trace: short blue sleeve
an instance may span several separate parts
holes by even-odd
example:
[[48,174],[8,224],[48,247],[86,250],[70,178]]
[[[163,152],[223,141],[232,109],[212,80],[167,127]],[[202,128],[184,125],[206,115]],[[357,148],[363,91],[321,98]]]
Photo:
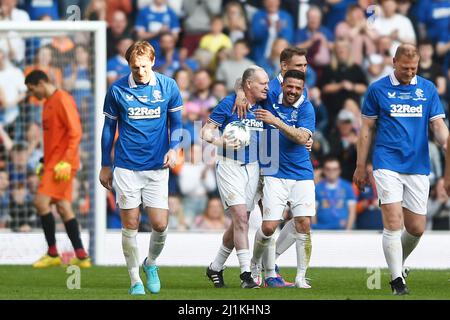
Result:
[[375,91],[373,87],[369,87],[369,88],[364,99],[362,110],[362,115],[368,118],[372,118],[374,119],[378,118],[379,112],[379,105],[376,98]]
[[168,111],[171,112],[175,112],[181,110],[183,105],[183,101],[181,96],[180,91],[175,81],[173,80],[172,79],[170,86],[171,97],[168,106]]
[[146,30],[147,30],[147,26],[146,15],[146,8],[139,10],[137,17],[136,18],[135,27],[138,28],[143,28]]
[[103,111],[105,115],[109,118],[113,120],[116,120],[119,116],[119,108],[117,107],[117,103],[113,90],[114,86],[111,86],[108,90],[106,95],[105,97]]
[[171,9],[169,9],[170,21],[170,29],[172,30],[176,30],[180,29],[179,19],[178,18],[175,12]]
[[431,99],[431,107],[429,115],[429,120],[433,120],[439,118],[443,118],[445,115],[442,104],[438,96],[438,94],[433,84],[431,85],[432,89],[430,91],[432,92]]
[[298,128],[306,129],[311,135],[315,132],[315,113],[313,105],[308,101],[299,107],[301,112],[299,112],[298,117],[297,124]]
[[233,103],[230,97],[226,97],[219,102],[210,115],[209,118],[210,121],[219,127],[222,127],[227,118],[231,113]]

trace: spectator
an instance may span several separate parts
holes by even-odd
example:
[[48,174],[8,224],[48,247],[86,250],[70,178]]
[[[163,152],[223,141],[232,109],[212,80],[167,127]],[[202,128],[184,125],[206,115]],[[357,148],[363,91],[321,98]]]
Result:
[[372,174],[373,170],[372,164],[368,163],[367,168],[369,182],[366,186],[362,191],[355,187],[354,189],[357,199],[357,204],[356,209],[357,213],[356,224],[356,229],[369,230],[377,230],[381,231],[383,229],[382,218],[381,210],[378,203],[378,197],[376,188],[375,181]]
[[[445,94],[447,85],[445,76],[442,71],[442,67],[437,63],[433,60],[434,52],[433,44],[427,40],[419,42],[419,56],[420,54],[419,66],[417,74],[431,81],[436,85],[438,94],[442,98]],[[450,12],[450,6],[449,9]]]
[[201,37],[200,41],[199,48],[204,49],[209,51],[213,54],[217,53],[219,49],[224,48],[231,49],[233,44],[230,39],[227,35],[223,33],[223,21],[221,15],[217,15],[211,18],[211,25],[210,32],[205,35]]
[[42,16],[49,16],[53,20],[60,20],[58,4],[58,1],[52,0],[25,0],[25,4],[24,8],[29,15],[31,20],[41,20]]
[[206,208],[203,214],[196,217],[192,229],[203,230],[224,230],[228,228],[232,221],[225,215],[222,203],[220,197],[216,197],[209,198]]
[[118,54],[111,58],[107,62],[107,75],[108,85],[109,87],[112,83],[121,78],[128,75],[131,71],[125,58],[125,54],[128,48],[134,43],[134,39],[123,37],[117,44],[117,50]]
[[106,1],[107,0],[91,0],[84,13],[84,18],[85,20],[106,21],[107,6]]
[[307,26],[303,29],[298,29],[295,35],[294,42],[297,46],[308,50],[307,60],[315,67],[322,67],[329,64],[330,60],[330,52],[334,39],[333,33],[325,27],[321,25],[322,21],[322,12],[318,7],[313,6],[308,10],[307,17]]
[[[322,134],[326,134],[328,131],[328,114],[326,106],[322,102],[320,91],[317,87],[312,87],[309,91],[309,99],[314,106],[316,123],[316,131],[320,131]],[[313,68],[308,67],[307,73]]]
[[316,195],[317,211],[316,215],[313,219],[312,229],[329,229],[352,230],[356,217],[356,197],[351,183],[340,178],[341,169],[338,159],[334,158],[329,158],[324,161],[323,168],[324,179],[316,185]]
[[[34,64],[29,66],[25,67],[24,72],[24,76],[27,76],[31,71],[36,70],[41,70],[45,72],[49,78],[55,85],[58,89],[62,87],[62,74],[61,70],[53,65],[53,53],[52,49],[48,46],[44,46],[39,48],[34,58]],[[35,97],[33,101],[38,101]]]
[[326,4],[324,8],[326,15],[324,20],[325,22],[325,26],[330,30],[335,30],[337,24],[340,22],[345,20],[345,18],[348,6],[358,1],[354,0],[325,0]]
[[342,178],[350,182],[352,181],[354,171],[356,167],[356,144],[358,137],[354,126],[355,118],[353,113],[349,110],[343,109],[338,114],[336,127],[330,133],[328,139],[330,146],[330,154],[336,157],[340,162],[342,170]]
[[9,218],[9,213],[8,215],[10,198],[9,187],[9,179],[8,174],[4,169],[0,169],[0,229],[5,228],[6,226],[7,221]]
[[32,122],[28,124],[25,137],[26,139],[27,152],[26,150],[27,158],[27,169],[35,172],[36,168],[43,156],[43,151],[41,126],[37,122]]
[[132,17],[131,21],[134,21],[134,14],[135,10],[133,2],[136,2],[133,0],[106,0],[106,19],[109,26],[113,23],[115,13],[119,11],[123,12],[126,16],[128,16]]
[[[16,64],[20,64],[24,61],[25,55],[25,41],[15,32],[8,32],[7,34],[0,37],[0,47],[1,49],[10,61]],[[17,0],[0,0],[0,20],[20,22],[24,23],[28,22],[30,18],[27,12],[23,10],[17,8]]]
[[248,23],[245,11],[241,3],[237,1],[232,1],[227,3],[225,7],[225,11],[223,19],[224,23],[224,33],[228,35],[233,45],[236,41],[241,39],[250,40],[247,27]]
[[245,57],[250,53],[250,49],[248,44],[244,39],[239,40],[234,44],[232,57],[222,62],[217,70],[216,79],[220,81],[224,81],[229,92],[235,91],[234,90],[236,79],[240,78],[244,71],[250,66],[255,63]]
[[216,190],[216,184],[214,166],[207,165],[202,160],[202,148],[200,144],[191,144],[190,156],[188,156],[180,172],[179,177],[180,190],[183,196],[183,209],[187,224],[191,226],[194,221],[196,216],[203,212],[207,203],[207,193]]
[[288,47],[289,47],[289,43],[286,39],[282,38],[277,38],[273,43],[273,44],[270,56],[259,61],[257,64],[263,68],[267,73],[270,79],[276,78],[281,71],[280,66],[280,56],[282,51]]
[[322,90],[324,104],[328,107],[329,123],[334,124],[337,114],[342,107],[345,100],[349,98],[359,101],[367,88],[367,81],[361,68],[352,61],[350,44],[345,40],[337,40],[335,44],[334,53],[332,59],[331,64],[324,69],[319,82],[319,86]]
[[446,31],[446,29],[442,30],[438,41],[436,47],[436,51],[437,55],[443,62],[443,70],[446,74],[450,68],[450,25]]
[[160,35],[160,49],[161,51],[159,56],[156,56],[156,60],[154,68],[157,71],[167,76],[172,77],[175,71],[180,68],[182,63],[179,51],[176,47],[176,40],[173,34],[169,32],[165,32]]
[[183,21],[183,30],[184,34],[183,39],[182,46],[188,49],[188,55],[192,55],[199,45],[200,38],[210,30],[210,17],[214,16],[220,13],[221,5],[221,0],[183,0],[182,11],[185,13]]
[[[183,123],[183,129],[189,133],[189,141],[183,141],[183,147],[188,151],[193,142],[194,143],[199,143],[199,128],[195,126],[197,121],[201,121],[201,109],[200,105],[190,101],[186,101],[184,104]],[[200,126],[201,128],[201,123]]]
[[139,10],[136,20],[135,29],[139,40],[148,40],[150,44],[154,47],[156,57],[160,56],[160,47],[159,43],[160,39],[160,35],[166,32],[170,32],[174,35],[176,42],[178,39],[178,35],[180,31],[180,26],[179,19],[176,14],[167,4],[167,0],[154,0],[152,4]]
[[428,228],[432,230],[450,230],[450,200],[445,190],[444,185],[444,181],[441,177],[434,186],[433,185],[430,191],[430,196],[427,207],[427,218]]
[[448,29],[450,26],[450,2],[445,0],[429,0],[425,1],[421,0],[423,1],[418,1],[418,19],[421,26],[420,30],[423,30],[421,39],[426,39],[430,41],[434,44],[439,41],[440,37],[444,30]]
[[16,135],[15,128],[15,121],[19,114],[19,104],[25,97],[26,91],[26,87],[24,83],[24,76],[21,70],[10,63],[2,48],[0,51],[0,123],[4,128],[8,134],[10,136],[14,139]]
[[31,196],[28,192],[26,188],[25,181],[11,181],[12,188],[11,189],[11,197],[9,205],[9,210],[10,220],[8,224],[9,228],[13,229],[13,231],[20,232],[30,232],[32,229],[32,225],[35,224],[36,218],[36,212],[33,205],[33,201]]
[[192,71],[186,68],[181,68],[177,70],[176,70],[174,74],[173,73],[173,78],[176,82],[180,91],[183,101],[186,102],[190,100],[190,95],[192,76]]
[[111,22],[107,29],[107,39],[106,43],[107,47],[107,58],[109,59],[117,54],[118,54],[117,48],[118,42],[124,38],[128,38],[132,37],[130,29],[129,30],[127,15],[122,11],[115,11],[111,18]]
[[273,43],[276,38],[285,38],[290,44],[293,39],[293,21],[291,15],[287,12],[283,10],[280,10],[280,0],[263,0],[264,9],[258,10],[254,15],[252,19],[251,26],[252,41],[251,45],[252,49],[252,57],[254,61],[259,61],[263,58],[268,58],[270,55]]
[[212,85],[211,94],[219,101],[226,97],[228,95],[228,91],[225,82],[216,80]]
[[336,38],[342,38],[347,39],[350,43],[354,63],[361,65],[364,57],[372,54],[376,52],[376,47],[374,42],[376,35],[372,29],[370,28],[363,9],[359,5],[355,4],[347,7],[346,20],[341,22],[336,26],[335,33]]
[[199,105],[201,117],[206,120],[205,116],[208,110],[213,107],[217,104],[217,99],[213,96],[211,92],[211,88],[212,80],[210,75],[206,69],[199,69],[194,73],[193,80],[193,94],[191,97],[191,101],[196,104]]
[[[383,56],[377,53],[375,53],[368,56],[365,60],[363,66],[367,80],[369,85],[374,82],[389,74],[394,70],[391,64],[386,64]],[[388,59],[391,59],[390,55]]]
[[391,52],[395,52],[400,43],[409,43],[416,44],[416,37],[414,29],[410,19],[400,14],[396,13],[397,9],[397,4],[395,0],[380,0],[382,11],[382,15],[375,18],[372,25],[374,29],[378,36],[385,35],[390,36],[392,40],[392,45]]
[[25,183],[26,179],[26,175],[29,169],[28,164],[27,152],[28,150],[27,143],[23,141],[15,143],[11,151],[10,158],[11,160],[8,167],[9,177],[9,181],[21,182]]

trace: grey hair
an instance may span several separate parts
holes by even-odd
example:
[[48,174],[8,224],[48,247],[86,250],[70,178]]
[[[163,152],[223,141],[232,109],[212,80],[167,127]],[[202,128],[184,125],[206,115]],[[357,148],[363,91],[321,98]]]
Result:
[[265,72],[265,70],[259,66],[255,65],[252,65],[246,69],[243,74],[242,79],[242,83],[245,83],[246,81],[253,80],[254,76],[257,71],[261,71]]

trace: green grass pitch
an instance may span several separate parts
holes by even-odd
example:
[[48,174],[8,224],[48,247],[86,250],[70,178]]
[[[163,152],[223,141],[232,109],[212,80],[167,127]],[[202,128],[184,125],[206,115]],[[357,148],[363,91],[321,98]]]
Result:
[[[288,300],[303,299],[364,299],[394,299],[398,300],[429,299],[437,300],[450,299],[450,270],[412,270],[407,280],[411,295],[398,297],[392,295],[388,284],[389,278],[387,269],[381,269],[381,288],[372,290],[367,289],[367,280],[370,275],[363,269],[339,268],[310,268],[307,275],[311,279],[312,289],[282,288],[263,288],[255,290],[247,290],[239,288],[239,268],[228,268],[224,271],[224,275],[227,288],[217,289],[213,287],[211,282],[205,277],[205,268],[199,267],[160,267],[159,273],[162,285],[161,293],[154,295],[149,294],[139,297],[132,297],[128,295],[129,279],[126,267],[93,267],[89,269],[81,269],[80,284],[81,288],[69,290],[67,286],[68,274],[65,267],[56,267],[38,270],[28,266],[0,266],[0,299],[44,299],[48,300],[57,299],[94,299],[123,300],[127,299],[146,300],[195,300],[199,299],[208,300],[235,300],[239,299],[250,300],[255,299],[259,300],[274,299]],[[287,280],[293,281],[296,270],[292,268],[283,268],[282,272]]]

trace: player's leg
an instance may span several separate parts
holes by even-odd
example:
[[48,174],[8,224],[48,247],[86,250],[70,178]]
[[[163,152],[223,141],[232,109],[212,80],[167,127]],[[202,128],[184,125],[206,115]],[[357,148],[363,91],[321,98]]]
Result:
[[212,281],[215,287],[220,288],[225,286],[223,275],[224,265],[229,256],[233,250],[234,246],[234,239],[233,241],[234,234],[233,229],[234,227],[232,222],[224,233],[222,239],[222,243],[219,249],[213,262],[207,267],[206,272],[207,277]]
[[295,286],[301,288],[312,288],[305,277],[310,260],[312,251],[311,230],[311,217],[316,214],[315,205],[315,186],[313,180],[303,180],[301,181],[293,181],[290,191],[290,198],[291,208],[295,225],[295,230],[294,235],[296,243],[297,263],[297,272],[295,280]]
[[137,295],[146,294],[139,274],[139,258],[137,242],[136,238],[138,231],[140,216],[140,211],[139,207],[141,203],[141,198],[142,178],[134,171],[121,168],[115,168],[113,175],[113,186],[115,190],[117,203],[120,209],[120,213],[122,226],[122,248],[131,282],[131,286],[129,293],[133,295]]
[[142,192],[142,196],[145,207],[152,225],[152,230],[150,240],[148,256],[144,261],[143,266],[144,271],[147,277],[147,287],[150,292],[155,294],[159,293],[161,286],[156,261],[164,248],[167,235],[169,213],[168,208],[168,187],[169,169],[162,169],[146,171],[140,173],[146,182]]
[[290,219],[283,227],[280,232],[276,241],[276,247],[275,258],[278,259],[278,257],[284,253],[287,249],[293,245],[296,241],[295,237],[293,236],[295,231],[295,224],[294,219]]
[[46,241],[48,245],[48,249],[46,254],[33,264],[33,267],[38,268],[43,268],[56,265],[61,265],[61,260],[58,254],[56,245],[55,228],[55,222],[53,214],[52,214],[50,205],[51,203],[51,197],[45,195],[38,192],[34,200],[34,205],[37,211],[40,218]]
[[426,226],[426,215],[427,209],[426,205],[429,194],[429,180],[427,176],[421,175],[401,175],[405,183],[405,191],[403,204],[403,216],[405,229],[403,230],[401,238],[403,253],[402,266],[403,264],[402,273],[405,279],[409,273],[409,269],[405,267],[405,261],[418,244]]
[[77,265],[84,268],[91,267],[91,262],[89,257],[83,246],[80,234],[80,228],[77,220],[74,213],[70,202],[66,200],[57,200],[55,204],[58,212],[62,219],[68,236],[70,240],[75,251],[76,257],[70,261],[70,265],[71,264]]
[[381,204],[382,219],[384,228],[383,231],[382,242],[383,250],[387,264],[391,274],[391,280],[390,284],[394,294],[405,294],[408,292],[402,274],[402,266],[403,252],[402,248],[401,237],[403,222],[403,212],[401,203],[403,200],[403,183],[399,174],[389,170],[380,169],[373,172],[376,184],[378,196]]

